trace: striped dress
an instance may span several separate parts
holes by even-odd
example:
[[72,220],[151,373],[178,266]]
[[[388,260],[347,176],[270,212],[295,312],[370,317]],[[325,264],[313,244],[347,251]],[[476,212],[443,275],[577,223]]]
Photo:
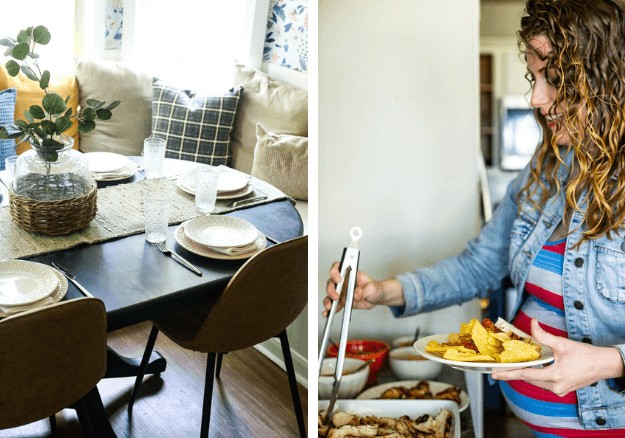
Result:
[[[625,437],[625,429],[611,430],[584,430],[577,416],[577,398],[575,390],[562,397],[523,381],[500,381],[501,390],[512,412],[531,428],[536,436],[541,438],[564,437]],[[530,322],[532,318],[537,319],[544,330],[557,336],[568,337],[566,326],[562,290],[562,273],[566,239],[552,242],[547,242],[538,253],[530,269],[525,288],[526,292],[523,303],[513,322],[515,326],[527,333],[531,333]]]

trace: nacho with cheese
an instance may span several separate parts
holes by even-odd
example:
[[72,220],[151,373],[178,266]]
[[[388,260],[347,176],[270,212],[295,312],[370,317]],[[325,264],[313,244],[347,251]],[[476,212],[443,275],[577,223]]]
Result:
[[488,318],[484,318],[481,324],[476,318],[467,323],[461,323],[460,332],[448,334],[448,342],[440,343],[436,341],[429,342],[425,349],[429,352],[440,356],[444,359],[456,361],[473,362],[514,363],[532,361],[540,358],[541,346],[533,341],[531,337],[499,317],[495,324]]

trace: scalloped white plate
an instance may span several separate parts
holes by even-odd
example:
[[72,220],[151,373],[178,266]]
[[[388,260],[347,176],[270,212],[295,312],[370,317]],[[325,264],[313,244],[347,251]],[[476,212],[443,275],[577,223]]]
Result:
[[108,152],[89,152],[84,154],[88,161],[89,169],[92,172],[100,173],[111,172],[115,172],[127,166],[131,162],[126,156],[119,154]]
[[[219,173],[217,193],[218,198],[220,194],[231,194],[234,192],[240,191],[247,187],[249,183],[249,177],[236,171],[231,171],[220,169]],[[177,179],[178,187],[190,194],[195,194],[195,176],[198,170],[204,166],[213,167],[215,166],[199,165]]]
[[33,303],[51,295],[57,290],[59,283],[58,277],[55,274],[54,269],[44,264],[20,260],[0,261],[0,305],[5,306],[18,306]]
[[262,233],[258,232],[258,237],[256,243],[256,249],[246,253],[234,255],[225,254],[197,244],[191,240],[186,236],[185,227],[188,222],[184,222],[177,227],[175,234],[175,238],[178,244],[188,251],[197,255],[209,258],[225,260],[231,260],[246,259],[251,257],[266,248],[267,241],[266,238]]
[[[55,292],[49,297],[51,299],[51,303],[48,297],[41,298],[40,302],[45,304],[39,304],[38,306],[39,302],[35,302],[29,305],[24,306],[24,309],[17,312],[15,311],[16,307],[14,306],[8,306],[4,307],[4,310],[0,309],[0,318],[3,318],[11,315],[11,314],[20,313],[24,311],[35,309],[35,308],[56,303],[62,300],[66,294],[68,290],[68,282],[61,272],[55,269],[50,268],[54,271],[55,276],[58,278],[59,284]],[[10,315],[3,311],[9,309],[13,310]]]
[[200,216],[190,220],[185,226],[185,234],[188,239],[199,245],[216,248],[223,248],[242,247],[253,243],[258,237],[259,232],[254,225],[242,219],[230,216],[212,215],[207,216]]

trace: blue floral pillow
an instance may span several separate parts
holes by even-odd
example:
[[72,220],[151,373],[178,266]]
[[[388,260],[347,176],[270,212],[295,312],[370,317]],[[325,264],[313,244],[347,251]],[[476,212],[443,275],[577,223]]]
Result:
[[[12,88],[0,91],[0,126],[9,125],[14,123],[14,116],[16,97],[16,89]],[[5,158],[15,154],[15,149],[16,145],[14,139],[10,139],[6,140],[0,140],[0,170],[4,170],[5,166]]]
[[238,104],[242,91],[242,87],[236,87],[224,93],[201,95],[169,85],[155,77],[153,85],[152,114],[152,135],[166,139],[166,157],[199,162],[212,165],[228,165],[231,157],[230,134],[233,128]]

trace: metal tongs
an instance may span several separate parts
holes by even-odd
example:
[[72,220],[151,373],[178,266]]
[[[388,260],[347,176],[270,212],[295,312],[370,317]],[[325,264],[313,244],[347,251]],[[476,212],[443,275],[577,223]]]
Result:
[[350,231],[351,242],[348,247],[344,248],[340,264],[341,281],[337,285],[337,291],[340,291],[338,300],[334,300],[325,325],[318,362],[320,376],[322,369],[322,363],[328,344],[331,326],[339,304],[342,304],[344,312],[341,326],[340,339],[338,347],[337,358],[330,402],[323,422],[326,424],[330,419],[333,412],[338,394],[343,372],[349,324],[351,317],[356,280],[360,253],[357,242],[362,236],[362,230],[358,227],[353,227]]

